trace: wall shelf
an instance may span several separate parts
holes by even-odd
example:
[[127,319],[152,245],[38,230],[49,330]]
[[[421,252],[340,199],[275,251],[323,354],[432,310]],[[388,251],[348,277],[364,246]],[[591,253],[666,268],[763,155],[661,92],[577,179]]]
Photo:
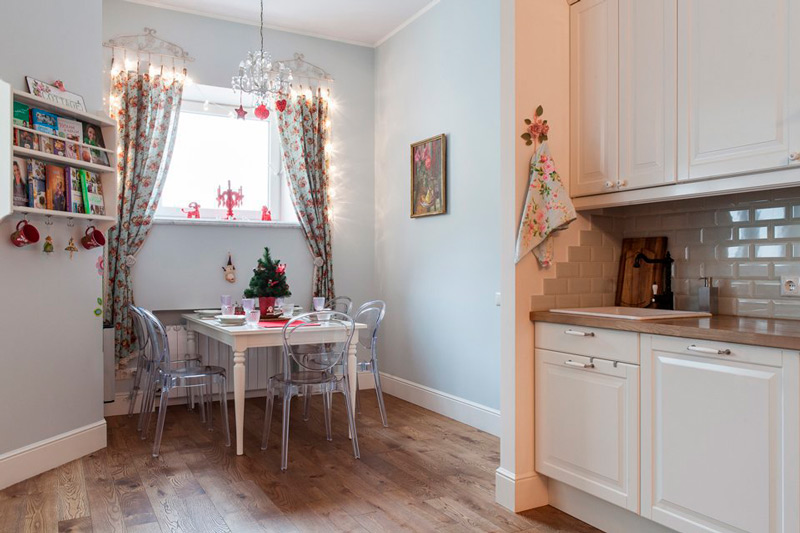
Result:
[[48,111],[60,116],[94,124],[100,126],[111,126],[116,127],[116,122],[109,117],[96,115],[86,112],[82,112],[55,104],[50,101],[22,91],[13,90],[13,100],[23,103],[27,105]]
[[115,172],[115,169],[108,166],[100,165],[66,157],[47,153],[39,150],[35,150],[14,146],[13,149],[13,154],[20,157],[33,158],[66,166],[79,168],[99,173],[110,172]]
[[30,132],[35,134],[41,137],[45,137],[72,143],[82,147],[84,147],[105,152],[109,154],[113,152],[111,149],[98,146],[94,146],[86,143],[67,139],[67,138],[56,135],[49,134],[27,127],[14,124],[13,128],[19,130]]
[[101,215],[69,212],[35,208],[22,206],[13,206],[13,213],[25,216],[30,216],[53,217],[70,219],[96,221],[97,222],[107,222],[116,223],[116,218],[108,215]]

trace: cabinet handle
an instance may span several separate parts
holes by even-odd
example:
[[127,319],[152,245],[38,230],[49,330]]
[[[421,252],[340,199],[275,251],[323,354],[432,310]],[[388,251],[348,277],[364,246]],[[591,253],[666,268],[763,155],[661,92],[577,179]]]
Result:
[[586,332],[569,329],[564,332],[564,333],[568,335],[584,337],[594,337],[596,333],[592,332]]
[[793,152],[789,154],[789,160],[793,162],[796,162],[800,161],[800,152]]
[[687,350],[699,353],[718,355],[730,355],[732,350],[728,349],[716,349],[703,347],[694,345],[687,346]]
[[625,180],[621,180],[617,181],[617,186],[620,187],[626,187],[627,185],[627,181]]
[[611,188],[615,187],[615,183],[611,181],[606,181],[604,184],[605,187],[607,188]]
[[591,368],[595,368],[595,365],[592,363],[582,363],[570,360],[568,360],[563,363],[566,365],[579,368],[583,368],[587,369]]

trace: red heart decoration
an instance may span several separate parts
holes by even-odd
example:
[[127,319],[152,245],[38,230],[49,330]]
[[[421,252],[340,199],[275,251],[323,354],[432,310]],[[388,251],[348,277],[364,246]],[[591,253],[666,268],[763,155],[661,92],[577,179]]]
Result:
[[261,120],[264,120],[268,118],[270,113],[269,111],[264,104],[261,104],[255,108],[254,112],[255,116]]
[[281,112],[285,111],[287,104],[287,100],[283,99],[281,100],[276,101],[276,108]]

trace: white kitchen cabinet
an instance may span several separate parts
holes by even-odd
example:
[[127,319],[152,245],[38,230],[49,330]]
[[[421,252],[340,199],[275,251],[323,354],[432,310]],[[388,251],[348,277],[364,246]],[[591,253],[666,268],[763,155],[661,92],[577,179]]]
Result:
[[[536,348],[535,353],[535,463],[536,471],[570,485],[602,499],[634,512],[639,511],[639,424],[638,420],[639,366]],[[628,333],[635,339],[636,333]]]
[[592,195],[616,190],[618,175],[618,0],[582,0],[570,7],[570,191],[573,196]]
[[799,532],[800,480],[798,426],[798,387],[800,378],[798,354],[774,349],[660,336],[641,335],[642,516],[680,532]]
[[676,32],[677,17],[676,0],[620,0],[619,12],[619,173],[616,189],[621,190],[655,186],[674,182],[676,178],[676,95],[677,89],[676,66]]
[[789,155],[800,150],[800,75],[797,65],[800,60],[800,38],[797,33],[800,16],[800,0],[678,0],[678,78],[679,144],[678,157],[679,179],[694,179],[756,171],[795,164]]

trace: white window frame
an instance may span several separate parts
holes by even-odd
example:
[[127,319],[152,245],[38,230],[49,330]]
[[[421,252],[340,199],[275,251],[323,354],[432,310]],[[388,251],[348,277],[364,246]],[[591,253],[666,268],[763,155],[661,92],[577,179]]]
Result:
[[[236,209],[237,220],[224,220],[226,209],[222,207],[202,208],[203,219],[188,219],[180,207],[159,206],[154,218],[156,223],[245,226],[256,225],[264,225],[299,226],[289,194],[288,185],[285,185],[280,139],[276,121],[270,116],[267,120],[269,129],[270,147],[268,154],[268,192],[267,205],[270,206],[273,221],[261,221],[261,211]],[[207,101],[200,101],[183,98],[180,113],[185,112],[209,115],[231,117],[238,106],[227,103],[217,103],[211,104]],[[260,120],[253,115],[251,107],[245,120]]]

